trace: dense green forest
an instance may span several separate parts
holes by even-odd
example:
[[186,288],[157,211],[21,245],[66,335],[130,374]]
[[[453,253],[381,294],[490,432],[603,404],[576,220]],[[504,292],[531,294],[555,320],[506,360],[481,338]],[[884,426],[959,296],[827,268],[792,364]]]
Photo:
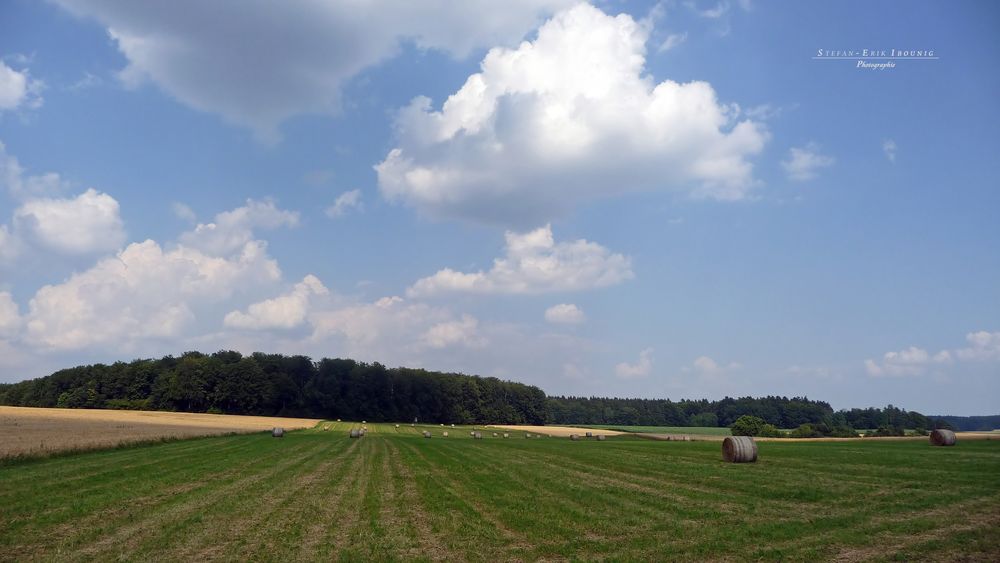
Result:
[[853,435],[852,429],[884,429],[886,433],[896,431],[901,434],[903,429],[929,429],[948,426],[938,420],[934,420],[914,411],[906,411],[890,405],[884,408],[850,409],[835,412],[828,403],[801,397],[768,396],[759,398],[725,398],[717,401],[695,400],[638,399],[555,397],[548,398],[548,421],[553,424],[597,424],[663,426],[730,426],[743,415],[755,416],[778,428],[792,429],[807,424],[829,429],[828,435],[838,428]]
[[419,421],[465,423],[497,422],[539,424],[545,421],[545,393],[536,387],[496,379],[403,368],[390,369],[377,363],[367,364],[345,359],[324,359],[314,363],[309,357],[256,353],[247,357],[229,350],[207,355],[192,351],[177,357],[84,366],[61,370],[52,375],[0,388],[0,404],[22,406],[131,409],[334,418],[379,421]]
[[323,359],[317,362],[307,357],[257,353],[247,356],[231,351],[221,351],[210,355],[194,352],[160,358],[74,367],[37,379],[0,385],[0,404],[19,406],[131,409],[291,416],[381,421],[417,421],[451,423],[602,424],[660,426],[729,426],[742,415],[755,416],[778,428],[795,428],[806,424],[829,429],[885,429],[886,433],[904,428],[930,429],[948,424],[894,406],[834,411],[828,403],[799,397],[725,398],[717,401],[693,400],[548,397],[537,387],[491,378],[370,364],[347,359]]
[[955,430],[966,431],[988,431],[996,429],[1000,429],[1000,415],[984,416],[960,416],[942,415],[933,417],[933,418],[942,420],[952,426]]

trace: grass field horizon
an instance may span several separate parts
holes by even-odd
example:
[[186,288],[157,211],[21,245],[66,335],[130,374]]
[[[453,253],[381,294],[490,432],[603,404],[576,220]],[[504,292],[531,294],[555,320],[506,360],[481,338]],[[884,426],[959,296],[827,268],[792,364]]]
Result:
[[575,442],[562,438],[494,438],[486,427],[483,440],[472,440],[469,426],[369,424],[366,438],[350,439],[347,432],[361,424],[331,421],[275,439],[264,433],[203,438],[118,450],[97,451],[0,467],[0,560],[72,559],[245,560],[528,560],[549,559],[700,560],[735,559],[798,560],[933,559],[992,560],[999,551],[1000,442],[971,440],[952,448],[933,448],[922,442],[761,443],[758,464],[722,463],[718,442],[653,442],[630,436]]

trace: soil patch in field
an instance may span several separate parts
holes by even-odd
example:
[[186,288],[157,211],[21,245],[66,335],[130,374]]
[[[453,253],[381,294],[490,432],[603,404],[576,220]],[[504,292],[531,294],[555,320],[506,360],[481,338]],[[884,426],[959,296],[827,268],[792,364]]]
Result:
[[263,431],[278,426],[287,430],[313,427],[319,420],[309,419],[165,412],[14,407],[0,406],[0,457],[44,455],[67,450],[95,449],[153,440]]

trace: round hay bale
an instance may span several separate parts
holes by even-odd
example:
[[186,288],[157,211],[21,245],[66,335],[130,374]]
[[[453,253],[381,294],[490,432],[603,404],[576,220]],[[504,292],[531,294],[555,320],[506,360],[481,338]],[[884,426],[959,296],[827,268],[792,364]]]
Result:
[[596,438],[599,441],[603,441],[606,439],[605,435],[597,435]]
[[577,434],[572,434],[571,433],[570,438],[572,441],[578,441],[580,438],[581,437]]
[[422,433],[424,438],[431,438],[432,436],[430,432],[429,431],[425,431]]
[[335,420],[338,422],[341,422],[341,419],[339,418]]
[[278,438],[282,438],[284,435],[284,429],[280,427],[274,427],[272,430],[272,437]]
[[757,446],[752,437],[746,436],[731,436],[725,438],[722,445],[723,459],[728,462],[735,463],[747,463],[756,461],[758,452]]
[[442,434],[443,437],[448,437],[449,435],[450,434],[446,431],[445,430]]
[[363,437],[366,435],[366,429],[363,428],[359,430],[359,433],[362,438]]
[[399,424],[395,424],[395,428],[397,429],[401,427],[400,426]]
[[474,437],[476,433],[474,431],[470,431],[470,436],[473,436]]
[[366,421],[364,420],[361,421],[362,424],[366,424]]
[[450,426],[453,428],[455,427],[455,425],[453,422]]
[[503,438],[509,438],[509,433],[503,433]]
[[929,439],[932,446],[955,446],[957,439],[955,434],[953,431],[944,429],[938,429],[931,432]]
[[593,433],[588,431],[588,432],[585,434],[587,438],[589,438],[593,437]]
[[529,433],[525,433],[524,437],[527,438],[525,439],[531,438],[531,434]]
[[350,438],[360,438],[361,434],[360,435],[360,430],[356,429],[352,429],[350,432]]
[[323,428],[323,431],[328,431],[330,430],[330,426],[329,425],[325,425]]
[[493,437],[498,437],[498,433],[494,432],[492,434]]
[[480,432],[474,432],[474,439],[482,439],[483,437],[482,433]]

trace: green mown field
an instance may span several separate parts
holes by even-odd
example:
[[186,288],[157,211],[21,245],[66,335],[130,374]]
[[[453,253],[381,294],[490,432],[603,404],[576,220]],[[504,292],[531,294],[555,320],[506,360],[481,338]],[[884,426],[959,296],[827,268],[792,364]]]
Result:
[[[1000,441],[966,441],[953,448],[934,448],[921,441],[806,443],[760,443],[758,464],[723,464],[718,442],[655,442],[628,437],[576,442],[554,438],[525,439],[522,432],[503,438],[469,439],[469,429],[371,424],[366,438],[348,439],[349,424],[341,423],[324,432],[321,428],[291,432],[279,440],[264,434],[207,438],[0,465],[0,560],[358,560],[468,560],[479,561],[593,559],[636,560],[864,560],[868,559],[997,560],[1000,556]],[[417,434],[426,428],[435,434],[431,440]]]

